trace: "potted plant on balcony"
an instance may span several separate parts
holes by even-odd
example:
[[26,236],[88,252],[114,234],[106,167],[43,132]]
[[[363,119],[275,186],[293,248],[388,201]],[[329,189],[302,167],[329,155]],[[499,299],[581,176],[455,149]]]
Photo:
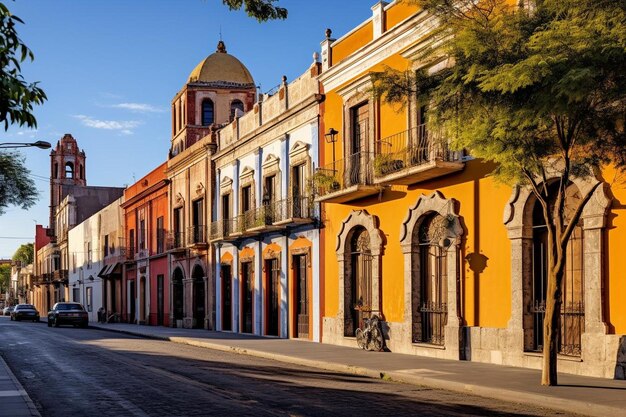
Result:
[[313,176],[312,180],[315,190],[322,194],[338,190],[341,187],[335,176],[331,171],[318,170]]
[[402,169],[403,163],[401,160],[393,159],[391,154],[380,153],[375,156],[374,161],[374,172],[375,176],[380,177]]

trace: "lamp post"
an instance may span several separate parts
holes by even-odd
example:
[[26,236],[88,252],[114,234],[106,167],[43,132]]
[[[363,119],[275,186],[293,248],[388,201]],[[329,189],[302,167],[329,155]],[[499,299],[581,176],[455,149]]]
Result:
[[0,149],[14,148],[31,147],[36,147],[42,149],[47,149],[51,148],[51,144],[49,142],[43,141],[35,141],[37,142],[29,143],[0,143]]
[[333,128],[331,127],[328,132],[324,135],[327,143],[332,143],[332,148],[333,170],[333,175],[335,172],[335,144],[337,140],[336,136],[339,132]]

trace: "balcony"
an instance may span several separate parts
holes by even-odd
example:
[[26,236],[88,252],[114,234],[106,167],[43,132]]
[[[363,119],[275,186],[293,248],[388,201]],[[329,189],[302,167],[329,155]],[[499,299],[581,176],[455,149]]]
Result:
[[210,232],[210,242],[223,241],[233,240],[235,239],[230,237],[232,233],[235,229],[234,218],[228,218],[211,223]]
[[371,161],[374,155],[369,152],[357,152],[345,158],[318,168],[313,177],[313,182],[316,195],[316,201],[330,203],[343,203],[378,194],[382,189],[380,185],[375,185],[373,181],[373,171]]
[[66,283],[68,280],[68,270],[62,269],[60,270],[54,271],[52,275],[52,280],[56,282]]
[[293,224],[297,225],[311,223],[315,220],[314,204],[314,200],[312,196],[298,196],[298,197],[280,200],[274,203],[274,225],[279,226]]
[[450,151],[447,141],[440,135],[426,129],[426,125],[422,124],[415,128],[382,139],[377,142],[378,153],[374,158],[373,166],[374,170],[374,183],[384,185],[396,184],[409,185],[439,177],[462,170],[465,164],[461,161],[462,152]]
[[188,237],[187,245],[195,249],[199,249],[206,248],[208,245],[206,229],[206,226],[202,225],[195,225],[188,228],[187,239]]
[[184,252],[185,248],[184,232],[178,231],[169,231],[166,236],[166,250],[171,253]]

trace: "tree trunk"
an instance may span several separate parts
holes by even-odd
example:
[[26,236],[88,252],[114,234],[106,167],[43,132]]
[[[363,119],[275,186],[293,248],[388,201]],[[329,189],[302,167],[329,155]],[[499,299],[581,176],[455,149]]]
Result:
[[560,264],[548,269],[548,277],[544,323],[542,373],[541,384],[545,386],[555,386],[558,384],[557,375],[557,356],[559,348],[558,341],[560,326],[562,298],[562,282],[565,271],[564,268],[565,260],[563,256],[558,256]]

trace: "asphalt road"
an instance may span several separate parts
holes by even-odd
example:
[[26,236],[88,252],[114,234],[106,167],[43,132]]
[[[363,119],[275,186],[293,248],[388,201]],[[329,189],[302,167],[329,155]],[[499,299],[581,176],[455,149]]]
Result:
[[0,352],[43,416],[75,417],[82,416],[155,416],[262,415],[319,416],[327,415],[394,416],[413,415],[428,416],[564,416],[569,414],[428,388],[370,379],[366,377],[329,372],[232,353],[214,351],[203,348],[145,339],[99,330],[68,327],[48,328],[45,323],[12,322],[6,317],[0,317]]

